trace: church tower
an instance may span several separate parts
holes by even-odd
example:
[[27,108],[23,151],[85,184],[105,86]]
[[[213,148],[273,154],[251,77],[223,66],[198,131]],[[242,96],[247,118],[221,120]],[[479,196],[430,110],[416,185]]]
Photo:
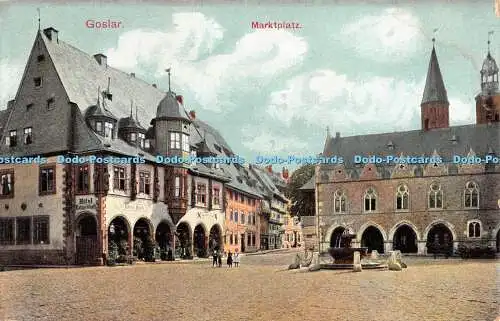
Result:
[[443,80],[438,61],[434,44],[435,40],[433,38],[433,46],[431,54],[423,97],[421,104],[421,123],[422,129],[426,131],[432,129],[449,127],[449,104],[446,89]]
[[494,58],[492,56],[490,52],[490,42],[488,39],[488,52],[486,58],[485,58],[480,72],[481,78],[481,93],[476,98],[476,118],[477,124],[482,124],[494,122],[500,122],[500,96],[498,75],[499,69]]
[[[169,74],[169,90],[158,106],[156,116],[151,123],[154,129],[155,152],[158,155],[172,159],[177,158],[185,158],[189,157],[190,149],[190,131],[191,121],[184,110],[182,96],[178,95],[171,91],[170,86],[170,70],[168,70]],[[168,206],[170,215],[176,225],[182,216],[186,213],[188,196],[188,163],[180,163],[170,162],[165,168],[164,190],[165,202]]]

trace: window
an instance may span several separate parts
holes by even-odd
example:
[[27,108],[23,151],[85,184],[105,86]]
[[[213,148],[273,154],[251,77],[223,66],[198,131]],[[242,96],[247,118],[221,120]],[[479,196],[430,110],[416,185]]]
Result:
[[366,212],[371,212],[376,210],[376,196],[375,192],[373,188],[369,188],[366,192],[364,198],[364,208]]
[[174,181],[175,185],[174,190],[175,194],[174,194],[176,198],[180,197],[180,193],[181,189],[180,184],[180,177],[178,176],[176,176]]
[[235,234],[234,239],[235,242],[233,243],[237,245],[239,240],[237,239],[239,238],[238,235],[236,235]]
[[256,238],[255,234],[252,234],[252,245],[255,246],[256,244]]
[[233,199],[233,192],[231,191],[229,191],[229,197],[232,201]]
[[55,102],[53,98],[51,98],[47,100],[47,110],[52,110],[55,106]]
[[104,137],[107,138],[113,138],[113,123],[109,122],[105,122],[105,126]]
[[88,194],[89,192],[89,186],[90,182],[89,169],[88,165],[82,165],[77,167],[76,180],[76,193],[79,194]]
[[220,189],[218,188],[214,188],[213,191],[213,204],[215,205],[219,205],[220,201]]
[[230,211],[230,221],[233,221],[233,213],[234,212]]
[[16,220],[16,244],[31,244],[31,217],[17,217]]
[[255,212],[252,216],[253,220],[253,225],[256,225],[256,217]]
[[50,243],[49,232],[49,217],[47,216],[39,216],[33,218],[33,243],[36,244],[48,244]]
[[140,172],[139,175],[139,193],[150,195],[151,177],[150,173],[148,172]]
[[96,132],[100,134],[104,133],[103,132],[102,126],[102,122],[98,121],[96,121]]
[[431,209],[435,209],[442,208],[443,206],[443,195],[440,184],[434,183],[430,185],[429,198],[429,208]]
[[0,218],[0,244],[3,245],[10,245],[14,244],[14,219],[12,218]]
[[9,130],[9,135],[10,136],[6,137],[6,145],[10,147],[14,147],[17,146],[17,131],[15,130],[11,130],[10,132]]
[[148,139],[144,139],[144,147],[145,149],[149,149],[150,147],[150,140]]
[[40,77],[35,77],[34,80],[34,85],[36,88],[41,87],[42,83],[42,78]]
[[230,237],[230,244],[232,245],[234,243],[233,234],[231,234]]
[[185,134],[182,134],[182,150],[189,153],[190,152],[189,135]]
[[478,208],[479,194],[479,189],[476,183],[472,182],[469,182],[466,184],[466,188],[464,192],[464,206],[467,208]]
[[0,198],[8,198],[13,197],[14,193],[14,172],[11,170],[7,171],[4,171],[0,172]]
[[206,185],[204,184],[198,184],[197,187],[197,195],[196,202],[199,203],[206,204]]
[[31,144],[32,142],[32,127],[26,127],[28,128],[24,128],[24,144],[27,145]]
[[130,140],[131,142],[135,142],[136,140],[136,135],[138,134],[134,133],[130,133]]
[[39,194],[42,195],[48,194],[52,194],[56,192],[56,191],[55,165],[50,167],[42,167],[40,168],[39,177]]
[[172,132],[170,134],[170,148],[173,149],[180,149],[181,146],[179,145],[181,144],[180,139],[180,133]]
[[41,54],[37,56],[37,62],[43,62],[45,60],[45,56],[42,54]]
[[247,245],[251,246],[251,242],[252,238],[251,239],[251,234],[247,234]]
[[[138,144],[140,147],[141,148],[145,148],[145,134],[141,133],[139,133],[137,134],[138,140]],[[149,147],[150,146],[146,147],[149,148]]]
[[335,192],[334,203],[334,212],[337,213],[344,213],[346,210],[346,197],[343,191],[338,190],[338,191]]
[[113,188],[114,190],[118,190],[125,191],[126,189],[126,176],[125,169],[120,167],[114,167],[114,175]]
[[244,198],[243,194],[239,194],[239,202],[243,203],[244,202]]
[[32,109],[34,105],[35,104],[31,103],[26,106],[26,111],[28,111],[32,110]]
[[408,210],[409,208],[409,194],[407,186],[403,185],[400,185],[397,190],[396,201],[396,209],[399,210]]
[[243,212],[241,215],[241,223],[244,224],[245,224],[245,215]]
[[481,225],[479,221],[473,221],[468,223],[468,237],[471,238],[477,238],[481,237]]
[[236,222],[240,221],[238,219],[238,212],[236,211],[234,211],[234,221]]

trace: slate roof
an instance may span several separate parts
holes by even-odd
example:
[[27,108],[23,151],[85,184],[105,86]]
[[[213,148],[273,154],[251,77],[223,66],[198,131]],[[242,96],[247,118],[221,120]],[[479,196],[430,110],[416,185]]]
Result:
[[306,191],[311,190],[315,190],[315,176],[314,175],[309,179],[310,180],[303,185],[298,189]]
[[[406,156],[424,156],[431,157],[435,149],[444,161],[451,159],[453,155],[460,155],[467,156],[471,148],[478,156],[483,156],[491,152],[495,153],[496,155],[500,155],[500,123],[495,123],[491,124],[483,124],[479,125],[473,124],[446,128],[434,129],[428,131],[418,130],[346,137],[342,137],[330,139],[324,150],[323,155],[328,157],[335,156],[343,157],[346,167],[353,167],[353,159],[355,155],[393,155],[398,156],[402,153]],[[390,141],[393,146],[391,150],[388,145]]]
[[287,200],[286,196],[277,188],[271,177],[269,172],[266,169],[256,165],[250,165],[250,167],[253,172],[267,191],[271,193],[285,201]]
[[425,87],[421,104],[432,102],[443,102],[448,103],[447,92],[444,84],[437,57],[436,52],[434,47],[433,47],[429,64]]
[[86,109],[96,104],[98,88],[107,89],[108,85],[108,77],[110,84],[110,92],[113,96],[111,101],[106,101],[107,108],[116,118],[124,118],[129,116],[129,107],[132,100],[137,107],[140,124],[148,124],[155,115],[154,110],[164,98],[166,93],[144,81],[107,65],[100,65],[94,57],[68,44],[60,39],[56,42],[49,40],[43,32],[39,32],[54,64],[58,74],[70,100],[78,105],[84,115]]

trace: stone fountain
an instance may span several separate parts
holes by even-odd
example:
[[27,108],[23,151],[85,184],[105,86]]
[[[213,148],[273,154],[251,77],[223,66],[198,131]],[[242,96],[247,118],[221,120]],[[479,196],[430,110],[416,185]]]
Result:
[[[329,248],[328,252],[333,260],[331,263],[321,264],[321,269],[353,269],[354,266],[361,264],[362,268],[381,268],[381,263],[370,262],[360,263],[360,261],[368,255],[368,247],[361,247],[355,248],[351,247],[352,240],[357,236],[347,227],[342,234],[338,236],[338,238],[335,243],[335,247]],[[359,262],[354,262],[355,254],[354,256],[355,251],[360,253]]]

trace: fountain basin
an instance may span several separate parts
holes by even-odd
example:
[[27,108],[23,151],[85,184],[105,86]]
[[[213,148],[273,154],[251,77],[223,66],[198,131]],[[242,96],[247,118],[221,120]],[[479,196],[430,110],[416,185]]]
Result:
[[360,248],[329,248],[328,252],[334,260],[334,264],[340,265],[341,264],[346,264],[351,265],[353,264],[354,256],[354,252],[358,251],[360,254],[361,259],[362,259],[368,255],[368,248],[366,247],[362,247]]

